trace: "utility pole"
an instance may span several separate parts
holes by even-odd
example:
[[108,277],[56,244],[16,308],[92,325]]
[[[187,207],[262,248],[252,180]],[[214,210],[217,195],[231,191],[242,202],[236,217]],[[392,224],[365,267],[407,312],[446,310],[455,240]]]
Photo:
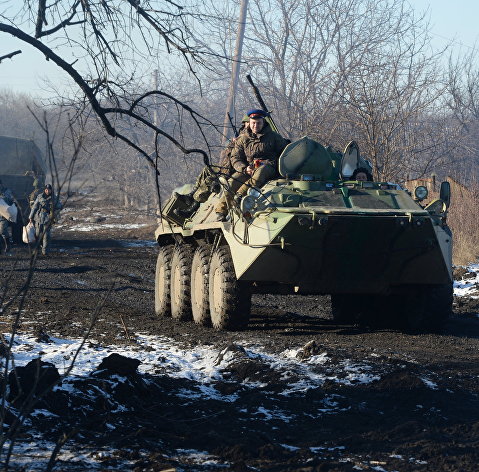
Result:
[[232,115],[234,102],[239,76],[242,51],[246,20],[248,0],[241,0],[240,7],[240,11],[236,41],[232,67],[230,86],[228,95],[228,99],[223,127],[223,133],[222,144],[224,144],[229,134],[230,128],[228,114]]

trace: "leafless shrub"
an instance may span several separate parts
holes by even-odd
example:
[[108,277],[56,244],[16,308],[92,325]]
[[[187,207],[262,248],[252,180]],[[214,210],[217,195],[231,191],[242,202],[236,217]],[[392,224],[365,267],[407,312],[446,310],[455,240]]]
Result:
[[464,265],[478,260],[479,256],[479,232],[478,228],[479,214],[479,182],[475,177],[468,187],[452,183],[452,200],[449,212],[448,222],[453,232],[453,261],[455,265]]

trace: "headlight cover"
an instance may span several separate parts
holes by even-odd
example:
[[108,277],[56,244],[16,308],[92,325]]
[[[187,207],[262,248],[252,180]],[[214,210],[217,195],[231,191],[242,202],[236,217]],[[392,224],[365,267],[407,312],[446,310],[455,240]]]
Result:
[[420,201],[424,200],[428,195],[428,189],[424,186],[417,186],[415,190],[415,194],[416,198]]

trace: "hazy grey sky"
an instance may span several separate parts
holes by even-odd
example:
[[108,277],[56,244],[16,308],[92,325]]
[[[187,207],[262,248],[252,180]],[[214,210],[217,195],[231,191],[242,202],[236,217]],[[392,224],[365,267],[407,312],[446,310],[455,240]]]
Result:
[[[71,82],[67,75],[61,71],[52,63],[45,61],[44,57],[29,46],[14,39],[8,35],[1,33],[0,56],[18,49],[23,51],[21,55],[17,55],[11,60],[5,60],[0,65],[0,89],[9,89],[15,92],[27,93],[35,97],[46,96],[44,80],[48,79],[61,89],[65,88]],[[464,51],[472,47],[479,38],[478,20],[479,16],[479,0],[410,0],[411,5],[419,12],[428,9],[434,43],[438,48],[453,40],[456,47],[462,47]]]

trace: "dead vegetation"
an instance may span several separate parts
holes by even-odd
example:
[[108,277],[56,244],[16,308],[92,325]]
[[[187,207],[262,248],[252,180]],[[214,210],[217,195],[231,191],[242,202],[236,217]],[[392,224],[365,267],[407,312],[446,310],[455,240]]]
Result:
[[455,265],[464,265],[478,260],[479,256],[479,183],[475,179],[472,184],[467,188],[459,185],[452,184],[452,198],[448,221],[454,236],[453,257],[453,261]]

